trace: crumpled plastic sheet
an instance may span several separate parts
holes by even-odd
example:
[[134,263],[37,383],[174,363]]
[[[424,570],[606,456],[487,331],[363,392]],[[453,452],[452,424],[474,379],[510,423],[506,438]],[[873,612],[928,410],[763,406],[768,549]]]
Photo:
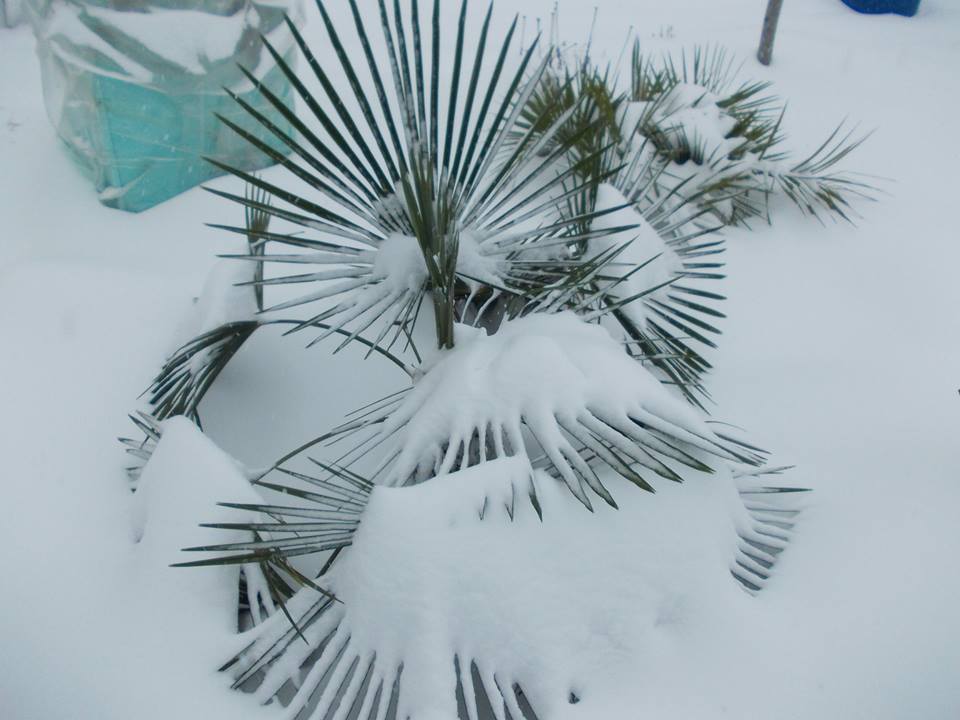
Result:
[[23,0],[0,0],[0,27],[12,28],[24,21]]
[[274,148],[282,149],[275,137],[247,114],[223,88],[236,93],[283,131],[292,134],[290,125],[237,68],[239,63],[287,103],[292,89],[260,40],[261,32],[292,65],[294,41],[283,19],[286,12],[297,25],[303,21],[298,0],[27,0],[27,9],[36,34],[47,114],[76,165],[93,181],[101,203],[124,210],[142,211],[222,172],[203,158],[212,157],[236,168],[250,171],[269,166],[273,161],[216,118],[219,112]]

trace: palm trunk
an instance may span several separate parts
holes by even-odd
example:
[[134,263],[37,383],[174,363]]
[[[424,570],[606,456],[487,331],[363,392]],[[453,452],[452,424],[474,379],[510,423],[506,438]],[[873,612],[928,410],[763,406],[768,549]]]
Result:
[[448,288],[433,287],[432,294],[436,327],[437,344],[440,349],[449,349],[454,347],[454,337],[455,309],[453,285]]

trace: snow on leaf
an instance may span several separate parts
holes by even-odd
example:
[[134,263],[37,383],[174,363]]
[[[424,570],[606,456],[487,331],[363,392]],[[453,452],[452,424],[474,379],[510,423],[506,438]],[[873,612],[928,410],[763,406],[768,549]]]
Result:
[[159,441],[143,471],[137,492],[134,497],[134,528],[139,544],[141,563],[151,571],[164,575],[155,591],[173,602],[181,602],[188,606],[218,613],[219,623],[226,628],[236,628],[237,588],[240,566],[221,566],[209,569],[190,577],[179,571],[167,570],[167,566],[184,559],[181,549],[185,544],[202,544],[215,540],[242,540],[248,536],[243,530],[232,530],[227,533],[201,526],[201,520],[224,522],[239,519],[240,511],[219,506],[218,501],[225,497],[255,503],[261,499],[250,484],[242,467],[205,437],[199,429],[185,418],[172,418],[161,424]]
[[219,261],[210,272],[190,320],[189,339],[169,357],[148,390],[153,415],[159,420],[178,415],[185,415],[197,421],[199,403],[206,391],[237,351],[258,327],[256,295],[250,282],[253,275],[252,268],[226,261]]
[[[280,130],[241,97],[237,102],[286,150],[282,154],[227,119],[226,125],[273,158],[298,182],[294,191],[213,160],[214,164],[272,196],[268,203],[213,189],[212,193],[260,210],[298,230],[260,234],[264,243],[298,249],[291,254],[273,252],[244,256],[251,261],[276,267],[285,263],[322,266],[313,272],[280,275],[261,281],[264,287],[305,284],[309,290],[272,306],[272,311],[310,305],[317,309],[296,328],[324,327],[318,340],[346,329],[349,341],[372,328],[389,349],[404,330],[409,331],[428,289],[434,305],[439,347],[450,347],[453,322],[467,317],[479,324],[483,313],[469,301],[491,304],[503,293],[528,298],[563,276],[571,262],[568,247],[589,238],[577,228],[590,222],[590,212],[575,219],[557,218],[557,197],[589,185],[561,163],[569,145],[557,137],[572,110],[544,109],[536,132],[520,123],[520,116],[549,64],[549,57],[534,61],[537,39],[516,58],[509,51],[517,29],[517,19],[495,46],[488,45],[489,10],[473,49],[461,22],[456,39],[456,54],[473,62],[455,62],[448,84],[440,81],[439,65],[441,40],[440,22],[434,23],[430,44],[422,44],[413,4],[409,25],[400,12],[366,20],[358,5],[350,5],[364,59],[350,57],[340,31],[321,3],[320,12],[335,59],[322,66],[294,25],[289,28],[323,92],[312,93],[282,55],[266,44],[278,66],[321,127],[311,129],[291,105],[251,78],[259,94],[305,136],[303,142]],[[398,237],[416,238],[425,283],[409,283],[412,258],[405,253],[396,270],[391,266]],[[413,47],[415,68],[431,67],[430,83],[410,83],[407,47]],[[378,64],[373,40],[389,60],[389,72]],[[487,48],[496,53],[488,78],[483,58]],[[354,103],[361,111],[354,115],[345,109]],[[303,228],[317,233],[316,238],[303,234]],[[237,233],[244,228],[217,226]]]
[[437,354],[432,364],[401,401],[378,417],[380,442],[396,435],[395,446],[377,474],[384,472],[386,485],[406,485],[496,458],[521,455],[559,475],[572,493],[590,509],[589,491],[613,506],[615,502],[589,462],[595,458],[615,468],[639,486],[653,490],[644,474],[649,472],[671,480],[681,480],[672,463],[704,470],[709,457],[754,464],[760,459],[754,451],[716,436],[696,411],[671,394],[651,373],[631,358],[604,328],[584,322],[572,313],[535,314],[505,322],[493,336],[480,332],[462,333],[455,348]]
[[[583,698],[597,679],[623,670],[624,657],[654,657],[658,648],[687,626],[712,622],[741,606],[746,596],[730,576],[732,558],[743,559],[741,532],[752,523],[732,475],[724,466],[713,477],[694,472],[687,487],[668,486],[655,501],[632,494],[619,512],[600,507],[596,516],[580,512],[574,499],[547,472],[531,470],[524,457],[504,457],[407,487],[373,487],[352,544],[319,581],[336,593],[339,603],[309,587],[301,589],[287,605],[306,642],[300,641],[292,624],[278,614],[243,636],[248,644],[227,666],[236,687],[254,681],[258,700],[265,703],[288,687],[292,696],[285,708],[288,717],[373,719],[384,717],[395,705],[397,718],[454,718],[459,704],[471,719],[489,702],[496,717],[552,717],[574,691]],[[543,507],[542,517],[520,504],[510,512],[502,504],[533,483]],[[481,519],[478,508],[489,508]]]
[[[661,287],[649,296],[647,301],[657,298],[663,299],[670,291],[665,285],[682,273],[682,265],[678,254],[641,214],[633,208],[621,192],[611,184],[603,183],[597,190],[596,206],[598,210],[620,209],[594,219],[592,225],[593,229],[608,229],[626,226],[632,228],[594,239],[590,243],[592,253],[597,254],[623,244],[629,244],[616,260],[624,266],[622,275],[639,266],[643,266],[617,285],[617,295],[629,297],[655,287]],[[643,302],[626,305],[624,311],[637,317],[642,323],[645,313]]]
[[[723,252],[723,239],[710,235],[715,229],[698,227],[696,220],[676,219],[672,211],[653,206],[643,192],[630,194],[628,181],[619,178],[630,198],[611,184],[601,184],[597,192],[596,207],[598,211],[619,208],[615,213],[602,215],[593,220],[594,228],[630,227],[591,241],[591,252],[600,253],[619,244],[624,248],[611,266],[613,278],[606,287],[604,303],[618,308],[613,315],[623,328],[632,354],[653,365],[667,382],[678,386],[687,398],[699,405],[700,401],[694,390],[705,396],[701,383],[702,376],[710,367],[710,363],[696,347],[716,348],[714,339],[720,332],[715,323],[725,315],[712,306],[722,297],[708,286],[723,278],[722,265],[715,257]],[[638,298],[621,306],[622,298]],[[644,209],[653,221],[644,216]]]

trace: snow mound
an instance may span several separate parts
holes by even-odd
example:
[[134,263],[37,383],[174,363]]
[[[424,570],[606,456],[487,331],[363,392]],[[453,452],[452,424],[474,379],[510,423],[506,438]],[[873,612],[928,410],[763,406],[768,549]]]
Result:
[[[650,296],[664,298],[668,292],[665,285],[682,273],[682,263],[677,253],[639,212],[631,206],[622,193],[615,186],[605,183],[598,187],[596,206],[597,211],[611,210],[617,206],[621,209],[596,217],[592,223],[593,230],[608,230],[619,227],[636,226],[629,229],[602,236],[591,241],[591,253],[595,255],[626,244],[625,248],[617,257],[617,262],[625,265],[622,274],[626,279],[616,285],[617,295],[626,298],[659,287]],[[624,306],[624,311],[644,319],[644,303],[634,302]]]
[[193,336],[197,336],[215,329],[226,324],[253,320],[257,313],[256,297],[253,285],[241,283],[250,283],[253,279],[252,267],[230,260],[219,260],[212,266],[196,305]]
[[[643,670],[685,637],[740,611],[747,597],[730,575],[729,566],[737,548],[738,530],[749,522],[729,472],[697,476],[684,486],[672,485],[655,499],[631,493],[620,511],[600,507],[597,515],[586,514],[556,480],[539,471],[533,475],[523,458],[502,458],[408,488],[375,487],[353,544],[322,581],[342,602],[335,602],[311,589],[301,590],[288,605],[308,643],[301,642],[282,613],[242,637],[251,643],[230,670],[238,684],[265,670],[257,695],[265,703],[304,668],[305,676],[286,713],[291,718],[314,702],[310,717],[381,717],[388,703],[397,703],[397,716],[425,720],[457,718],[458,697],[472,719],[487,697],[497,717],[530,718],[528,703],[540,717],[552,717],[574,698],[588,708],[595,682],[614,676],[635,684]],[[542,520],[531,508],[518,506],[513,513],[493,511],[518,485],[535,482],[543,509]]]
[[378,247],[373,263],[372,274],[374,280],[383,281],[386,287],[393,291],[415,290],[421,287],[427,278],[427,272],[417,240],[412,236],[393,233]]
[[261,498],[253,489],[241,466],[207,439],[199,429],[185,418],[175,417],[162,423],[162,436],[142,472],[134,506],[134,531],[138,539],[139,564],[156,579],[156,594],[166,603],[180,604],[191,613],[202,612],[217,626],[235,630],[237,619],[237,587],[240,566],[220,566],[191,570],[167,567],[172,564],[198,558],[196,553],[184,555],[180,549],[189,545],[206,545],[226,539],[240,541],[250,539],[247,533],[198,527],[201,522],[228,522],[243,519],[238,511],[218,506],[219,501],[260,502]]

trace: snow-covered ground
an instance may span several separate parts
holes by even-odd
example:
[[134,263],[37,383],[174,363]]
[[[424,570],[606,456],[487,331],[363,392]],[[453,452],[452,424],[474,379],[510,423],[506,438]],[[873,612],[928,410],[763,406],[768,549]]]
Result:
[[[719,43],[746,59],[745,74],[774,82],[789,104],[786,128],[797,151],[814,148],[843,116],[877,132],[847,163],[848,168],[890,178],[878,203],[861,204],[858,224],[818,224],[787,205],[777,206],[773,225],[728,232],[727,321],[710,386],[721,416],[741,425],[781,463],[797,463],[791,482],[815,488],[793,544],[749,613],[690,636],[629,683],[611,683],[568,712],[578,718],[952,719],[960,717],[960,575],[957,569],[960,448],[960,285],[956,277],[960,251],[953,203],[960,149],[955,120],[960,112],[960,8],[950,0],[924,0],[916,18],[856,16],[837,0],[786,0],[771,68],[762,68],[752,60],[765,0],[598,0],[594,50],[615,59],[630,25],[650,49]],[[181,571],[151,566],[143,546],[134,544],[136,515],[123,470],[126,460],[114,438],[131,432],[125,416],[173,346],[183,317],[218,252],[232,249],[229,238],[202,223],[236,221],[237,210],[197,188],[139,216],[104,209],[59,147],[45,116],[32,36],[23,28],[0,31],[0,435],[3,505],[0,515],[0,715],[4,720],[226,718],[278,717],[228,689],[215,670],[232,633],[220,607],[189,613]],[[320,432],[362,402],[318,381],[316,402],[302,403],[304,380],[316,377],[319,350],[264,334],[243,351],[210,398],[204,418],[213,437],[247,463],[261,464]],[[591,23],[594,3],[560,2],[559,37],[581,42]],[[370,400],[397,388],[403,373],[382,364],[365,379]],[[553,0],[523,0],[527,35],[552,10]],[[356,371],[360,351],[349,349],[323,363],[330,376]],[[311,9],[307,35],[320,39],[322,29]]]

